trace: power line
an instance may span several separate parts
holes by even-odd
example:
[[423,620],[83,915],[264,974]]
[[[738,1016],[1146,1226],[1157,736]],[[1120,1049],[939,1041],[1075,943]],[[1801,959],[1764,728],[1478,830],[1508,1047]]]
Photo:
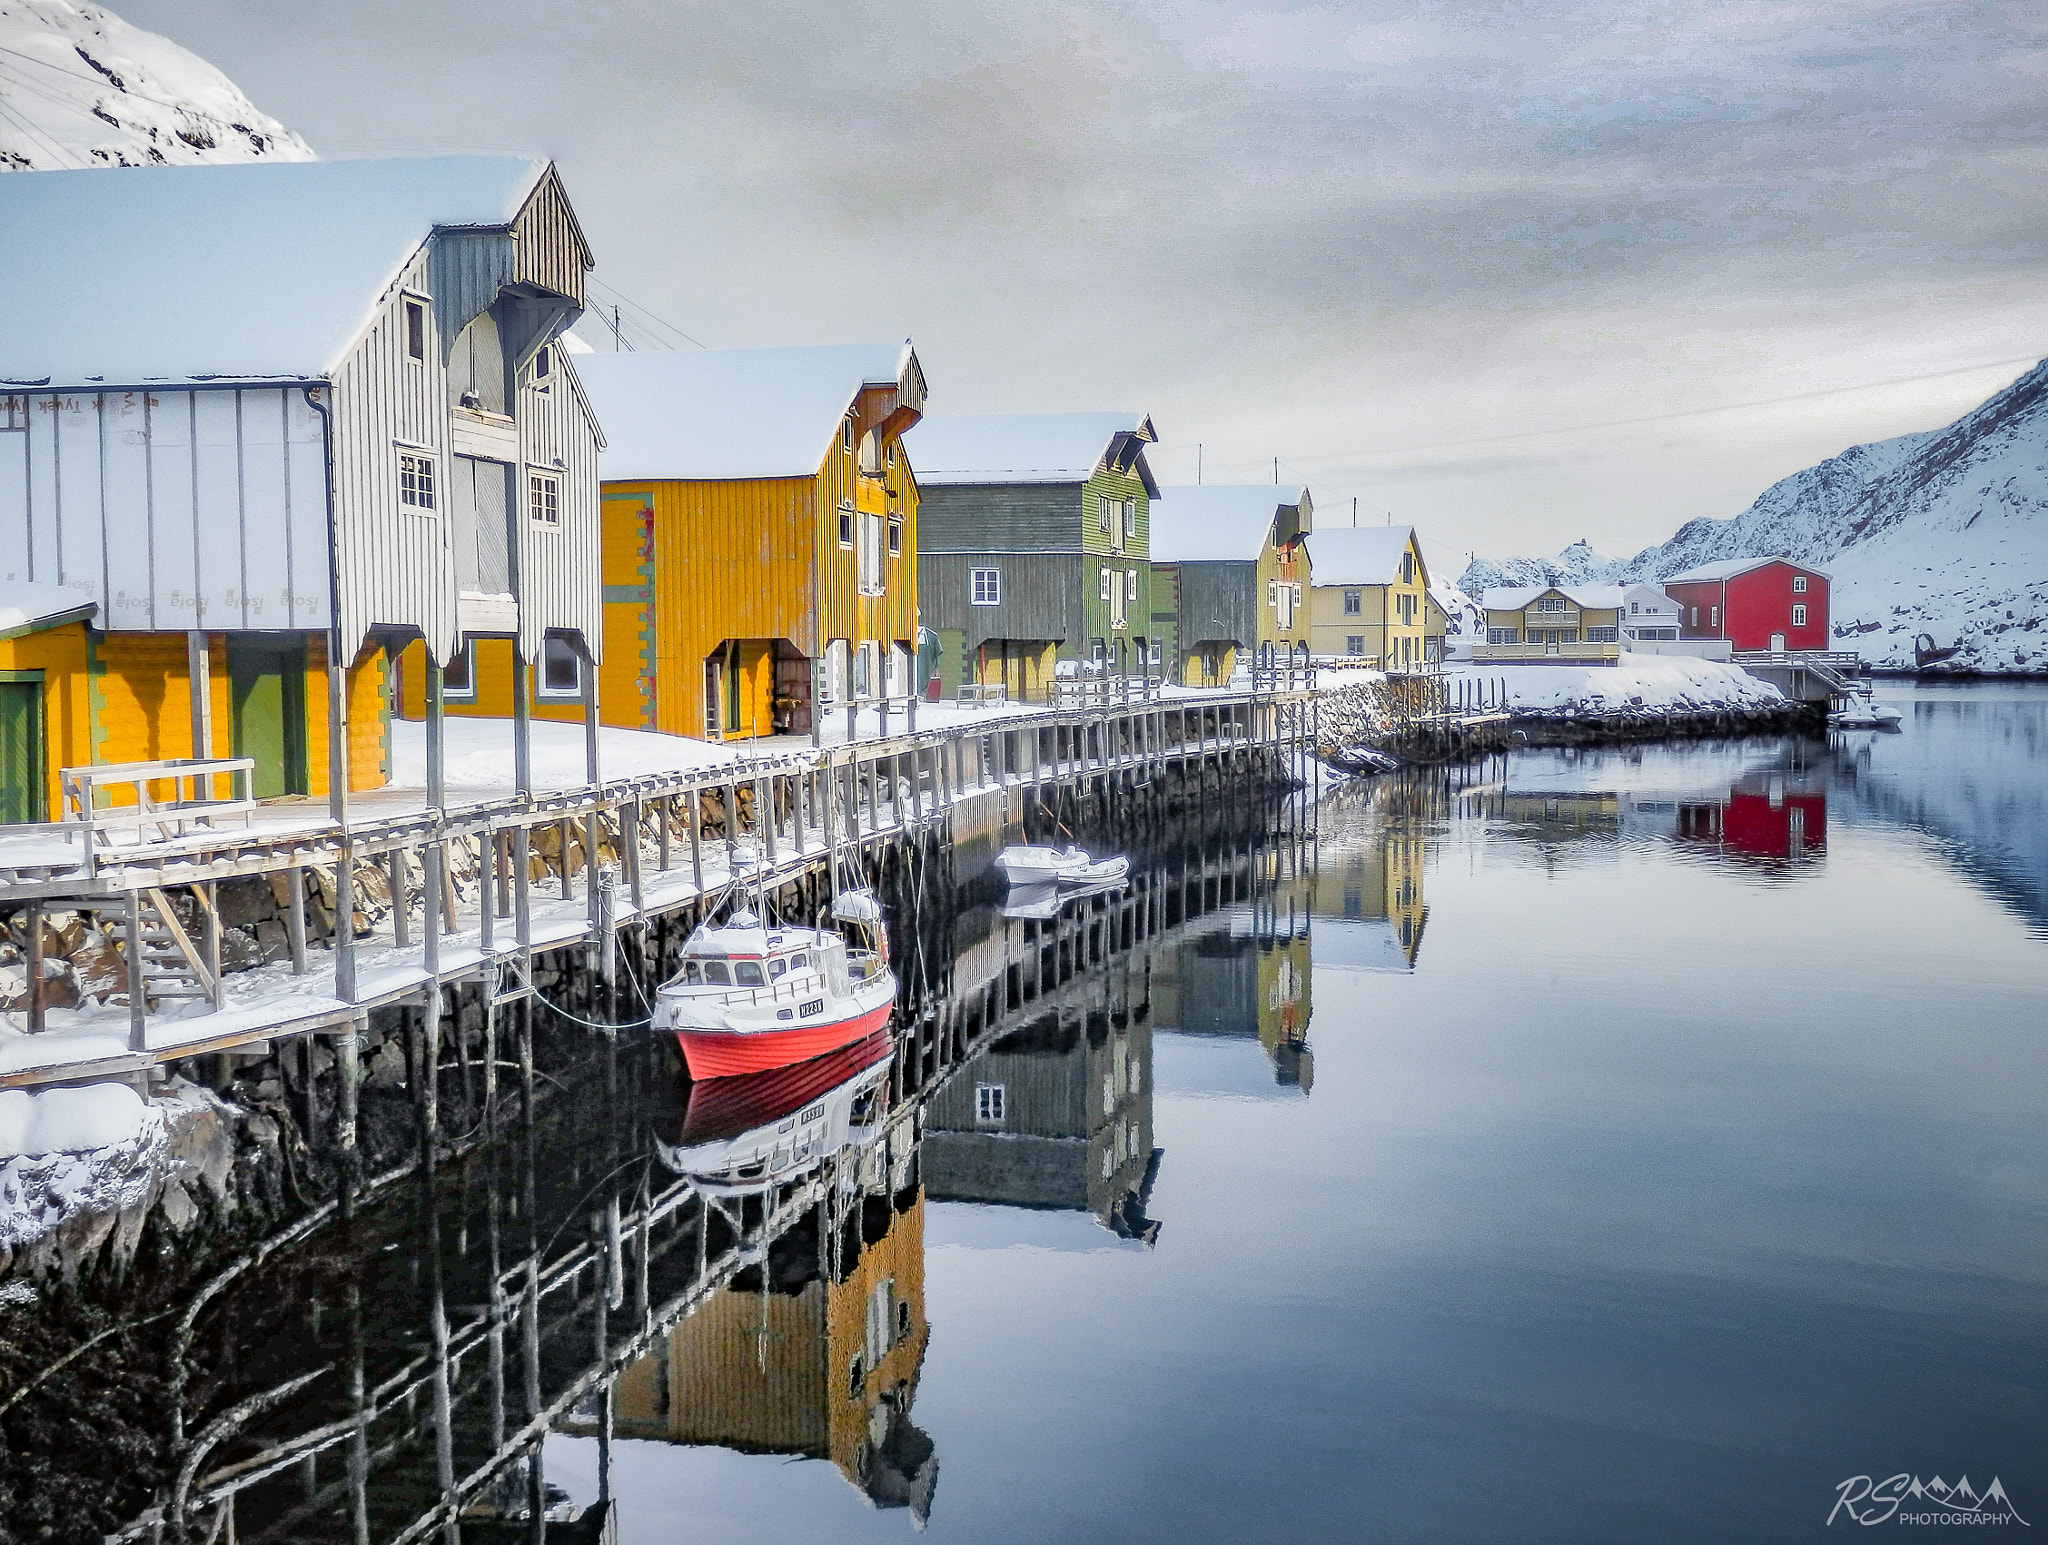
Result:
[[90,85],[103,92],[113,92],[192,113],[199,116],[214,117],[189,102],[160,96],[123,84],[117,87],[110,80],[96,74],[86,74],[14,49],[0,47],[0,54],[27,62],[66,78]]
[[615,286],[593,278],[590,282],[592,288],[605,291],[617,305],[638,312],[640,316],[698,348],[710,347],[622,292]]

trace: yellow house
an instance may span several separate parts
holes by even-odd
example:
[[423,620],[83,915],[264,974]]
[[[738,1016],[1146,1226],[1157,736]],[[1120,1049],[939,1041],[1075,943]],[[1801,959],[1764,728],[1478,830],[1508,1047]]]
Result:
[[1307,537],[1313,526],[1313,504],[1307,488],[1214,484],[1162,488],[1151,506],[1151,557],[1155,575],[1154,602],[1174,623],[1178,682],[1190,686],[1226,684],[1240,663],[1265,669],[1287,666],[1309,642],[1303,603],[1311,577]]
[[1428,599],[1429,576],[1414,528],[1409,526],[1322,529],[1310,539],[1315,571],[1309,611],[1312,648],[1318,656],[1350,657],[1391,673],[1434,669],[1441,659],[1445,614]]
[[923,413],[926,385],[914,350],[907,345],[581,355],[578,370],[608,439],[602,458],[606,663],[598,684],[605,723],[718,740],[810,731],[815,713],[851,703],[907,698],[916,688],[918,488],[900,437]]
[[[59,773],[66,768],[202,757],[253,756],[257,761],[253,787],[257,797],[328,793],[328,691],[324,634],[202,633],[196,661],[192,634],[99,631],[89,626],[98,604],[76,591],[51,585],[0,582],[0,823],[54,821],[64,813]],[[347,675],[349,788],[378,788],[389,774],[387,679],[382,648],[366,647]],[[195,665],[203,682],[202,713],[195,718],[191,685]]]
[[1486,613],[1486,642],[1474,644],[1474,663],[1543,663],[1616,664],[1620,651],[1620,626],[1626,603],[1623,589],[1616,585],[1574,585],[1492,588],[1485,592],[1482,603]]

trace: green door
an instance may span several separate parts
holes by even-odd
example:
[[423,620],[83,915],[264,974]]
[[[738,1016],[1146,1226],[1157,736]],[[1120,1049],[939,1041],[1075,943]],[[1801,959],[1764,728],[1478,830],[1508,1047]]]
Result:
[[0,680],[0,823],[40,822],[46,819],[42,708],[43,688],[40,673],[11,673]]
[[228,643],[233,755],[255,758],[254,793],[259,798],[306,794],[309,790],[305,737],[305,647],[299,636],[229,635]]

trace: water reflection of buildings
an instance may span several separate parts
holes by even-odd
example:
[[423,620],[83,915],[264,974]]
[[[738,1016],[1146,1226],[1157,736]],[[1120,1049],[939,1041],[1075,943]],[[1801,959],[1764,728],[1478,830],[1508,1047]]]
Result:
[[884,1122],[892,1047],[886,1034],[819,1064],[694,1085],[677,1145],[662,1147],[662,1158],[713,1197],[730,1203],[786,1184],[828,1162],[836,1163],[836,1183],[801,1223],[776,1237],[649,1352],[621,1371],[613,1395],[612,1430],[622,1436],[830,1460],[876,1507],[907,1507],[920,1528],[928,1516],[938,1471],[935,1444],[910,1418],[928,1335],[924,1308],[923,1190],[919,1182],[915,1111]]
[[1477,810],[1516,837],[1545,848],[1604,841],[1619,849],[1616,839],[1672,844],[1685,853],[1772,872],[1792,871],[1826,854],[1827,768],[1824,746],[1794,740],[1762,746],[1740,743],[1724,748],[1632,748],[1627,751],[1522,753],[1505,768],[1511,783],[1481,796]]
[[1320,926],[1315,961],[1321,967],[1404,973],[1414,970],[1428,916],[1424,890],[1430,823],[1444,818],[1447,796],[1439,783],[1417,780],[1347,789],[1326,800],[1318,843],[1318,886],[1314,894]]

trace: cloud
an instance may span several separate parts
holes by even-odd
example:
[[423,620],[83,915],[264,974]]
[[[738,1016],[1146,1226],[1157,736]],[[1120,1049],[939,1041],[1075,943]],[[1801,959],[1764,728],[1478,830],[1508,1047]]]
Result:
[[[2048,333],[2036,192],[2048,167],[2048,28],[2027,4],[1885,0],[1386,0],[1375,4],[1080,0],[1026,8],[987,0],[713,5],[706,0],[446,0],[442,3],[132,0],[123,13],[205,54],[329,155],[539,148],[558,155],[609,284],[716,344],[917,336],[941,411],[1132,405],[1156,413],[1169,465],[1204,441],[1212,464],[1312,466],[1324,501],[1383,503],[1390,455],[1481,434],[1764,398],[2008,357]],[[1773,479],[1851,442],[1943,421],[1966,402],[1932,390],[1913,405],[1849,394],[1787,426],[1704,420],[1684,456],[1620,436],[1578,462],[1532,470],[1490,451],[1413,456],[1400,489],[1459,546],[1550,541],[1532,525],[1628,550],[1699,514],[1731,515]]]

